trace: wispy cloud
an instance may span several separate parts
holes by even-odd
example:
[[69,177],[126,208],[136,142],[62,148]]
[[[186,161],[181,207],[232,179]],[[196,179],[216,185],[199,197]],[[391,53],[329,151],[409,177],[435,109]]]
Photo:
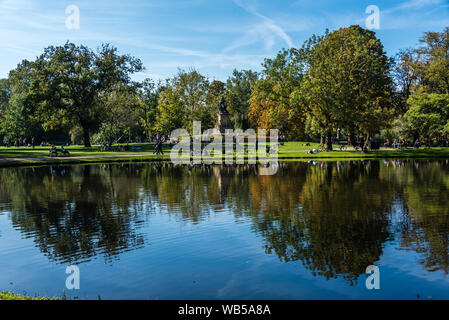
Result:
[[441,4],[445,2],[444,0],[411,0],[400,4],[400,5],[394,7],[383,11],[384,14],[389,14],[400,11],[420,9],[426,7],[433,6]]
[[[381,9],[382,29],[407,29],[420,27],[435,28],[440,28],[448,25],[449,21],[449,12],[444,8],[447,4],[446,0],[409,0],[398,5],[387,9]],[[446,11],[446,15],[442,14]]]
[[[117,47],[123,53],[129,53],[142,59],[150,76],[163,77],[173,74],[178,68],[194,67],[205,73],[211,73],[225,79],[235,68],[251,68],[257,70],[264,58],[272,56],[282,47],[292,47],[299,44],[313,34],[321,34],[326,28],[335,29],[353,24],[364,25],[366,14],[359,0],[338,1],[332,0],[302,0],[295,5],[293,0],[213,0],[130,0],[126,1],[110,0],[0,0],[0,77],[5,76],[21,59],[32,59],[50,45],[60,45],[68,40],[95,48],[102,43],[108,42]],[[424,31],[439,30],[442,25],[449,25],[447,10],[447,0],[376,0],[381,10],[381,30],[379,34],[391,55],[401,47],[412,45]],[[73,3],[80,7],[82,27],[78,30],[68,30],[65,26],[66,6]]]
[[274,45],[275,41],[275,36],[280,38],[285,41],[288,47],[293,47],[294,45],[292,40],[290,37],[275,21],[260,13],[252,6],[245,4],[240,0],[232,0],[235,4],[247,12],[256,17],[261,19],[262,21],[251,28],[240,38],[235,41],[234,43],[227,47],[224,51],[227,52],[243,46],[252,44],[261,40],[265,41],[265,47],[269,49]]
[[32,1],[28,0],[0,0],[0,11],[9,10],[7,11],[16,10],[21,10],[31,8],[33,4]]

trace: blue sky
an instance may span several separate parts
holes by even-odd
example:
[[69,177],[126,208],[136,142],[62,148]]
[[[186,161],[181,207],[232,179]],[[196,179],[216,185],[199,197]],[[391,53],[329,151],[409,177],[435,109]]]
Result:
[[[388,55],[394,55],[399,49],[416,45],[420,36],[426,31],[440,31],[449,24],[449,0],[244,0],[43,0],[0,0],[0,35],[1,39],[0,62],[0,77],[6,77],[9,70],[13,69],[22,59],[34,59],[48,45],[64,44],[67,40],[95,48],[105,41],[119,48],[121,53],[128,53],[140,58],[148,70],[134,77],[138,80],[148,77],[162,79],[176,74],[178,68],[195,68],[212,79],[226,80],[234,68],[260,70],[260,65],[264,58],[274,56],[280,49],[300,45],[312,34],[322,34],[326,28],[336,29],[354,24],[365,26],[367,5],[377,5],[380,9],[380,29],[376,31],[378,37],[382,40]],[[70,5],[76,5],[80,11],[80,28],[76,30],[66,29],[66,8]]]

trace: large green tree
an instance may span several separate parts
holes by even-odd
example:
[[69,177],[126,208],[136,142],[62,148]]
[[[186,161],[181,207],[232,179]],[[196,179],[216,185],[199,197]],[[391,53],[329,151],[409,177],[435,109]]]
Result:
[[[208,103],[208,101],[216,101],[209,94],[210,84],[207,78],[195,70],[185,71],[181,69],[176,76],[167,80],[166,89],[160,94],[157,110],[155,130],[161,133],[169,134],[173,129],[183,128],[191,132],[192,130],[193,121],[201,121],[202,128],[213,128],[216,122],[218,110],[218,106],[214,104]],[[213,86],[214,92],[216,94],[215,86]]]
[[250,127],[249,118],[250,99],[252,92],[252,87],[259,77],[258,73],[250,70],[234,70],[232,76],[227,79],[225,90],[226,88],[226,98],[228,105],[228,110],[231,115],[231,120],[233,121],[234,127],[245,130]]
[[420,40],[422,46],[416,49],[416,53],[421,57],[419,63],[416,67],[416,71],[420,77],[424,90],[429,93],[449,94],[449,27],[447,27],[441,32],[426,32]]
[[136,107],[138,114],[138,120],[140,125],[143,129],[147,139],[150,139],[152,134],[152,130],[155,124],[158,101],[160,93],[165,89],[160,83],[155,83],[152,79],[146,78],[142,83],[137,84],[138,90],[138,96],[139,102]]
[[262,76],[253,86],[251,95],[249,116],[252,124],[258,128],[269,129],[279,129],[281,134],[286,134],[290,136],[297,137],[302,136],[304,125],[304,115],[296,100],[292,100],[291,96],[294,91],[300,88],[305,74],[305,63],[303,51],[295,48],[288,50],[283,50],[273,59],[266,59],[263,65]]
[[7,109],[9,102],[10,97],[11,95],[11,91],[8,83],[8,79],[0,79],[0,136],[4,135],[3,131],[3,127]]
[[114,91],[104,94],[97,103],[101,104],[103,112],[102,121],[99,132],[101,141],[108,141],[110,148],[115,140],[116,141],[125,136],[129,137],[131,133],[131,129],[137,125],[139,120],[138,110],[139,102],[135,86],[125,86],[116,88]]
[[15,139],[36,136],[41,137],[44,131],[40,122],[34,117],[33,110],[34,105],[31,93],[31,85],[34,76],[32,67],[33,63],[24,59],[14,70],[10,71],[8,80],[3,82],[5,90],[2,99],[2,107],[3,111],[2,130],[5,137],[10,140]]
[[363,133],[367,139],[384,125],[390,116],[390,98],[393,87],[390,75],[391,61],[386,55],[380,40],[376,38],[375,33],[356,25],[346,28],[342,28],[327,34],[323,37],[314,37],[309,40],[307,49],[308,73],[303,85],[295,94],[295,98],[302,101],[308,113],[318,124],[326,138],[326,150],[332,150],[332,135],[338,128],[343,129],[352,137],[357,133]]
[[31,86],[33,99],[36,103],[35,112],[39,117],[46,129],[52,129],[61,125],[78,125],[82,128],[84,144],[87,148],[91,145],[90,134],[101,125],[104,116],[101,103],[96,103],[108,92],[113,92],[117,86],[127,85],[130,81],[130,75],[143,70],[143,66],[140,60],[128,55],[119,55],[117,49],[107,44],[102,45],[96,52],[84,46],[78,46],[72,43],[67,43],[62,46],[49,46],[44,52],[32,65],[33,76]]
[[414,94],[408,99],[409,109],[404,116],[408,123],[408,127],[412,130],[418,133],[421,139],[434,140],[438,141],[445,140],[449,137],[449,94],[436,94],[434,93],[430,94],[425,93],[421,94]]

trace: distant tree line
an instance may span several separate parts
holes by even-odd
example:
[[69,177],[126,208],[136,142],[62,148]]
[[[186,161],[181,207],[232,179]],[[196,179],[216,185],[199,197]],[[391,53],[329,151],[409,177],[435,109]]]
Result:
[[361,142],[367,145],[375,138],[384,139],[420,140],[430,143],[447,143],[449,136],[449,27],[440,32],[428,32],[421,38],[419,47],[402,50],[394,57],[387,57],[381,42],[372,32],[357,25],[310,37],[301,47],[280,51],[277,56],[264,61],[262,71],[235,70],[226,82],[209,79],[195,70],[180,70],[173,78],[157,82],[149,79],[139,82],[133,81],[131,76],[145,69],[139,58],[119,54],[117,49],[106,43],[96,50],[68,42],[62,46],[50,46],[33,61],[24,60],[10,73],[8,79],[0,79],[0,139],[12,141],[24,137],[40,140],[83,142],[86,147],[93,143],[110,143],[128,140],[150,140],[156,133],[167,134],[178,128],[192,129],[193,120],[202,121],[202,128],[212,128],[217,120],[219,99],[224,96],[235,128],[279,129],[281,134],[296,140],[322,140],[328,150],[332,150],[332,142],[345,140],[354,145]]

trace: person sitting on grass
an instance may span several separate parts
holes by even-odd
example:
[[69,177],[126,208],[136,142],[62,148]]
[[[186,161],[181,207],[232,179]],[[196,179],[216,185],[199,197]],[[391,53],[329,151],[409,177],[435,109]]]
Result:
[[57,156],[57,149],[53,144],[52,147],[50,150],[50,156],[54,155]]
[[70,154],[68,150],[63,147],[65,146],[61,146],[61,151],[60,152],[64,155],[69,155]]

